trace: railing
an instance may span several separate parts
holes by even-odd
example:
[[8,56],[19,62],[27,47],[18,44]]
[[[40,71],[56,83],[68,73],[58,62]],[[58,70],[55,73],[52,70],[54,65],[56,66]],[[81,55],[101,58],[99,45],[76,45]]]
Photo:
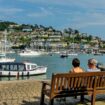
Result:
[[2,75],[2,72],[0,72],[0,81],[4,80],[4,77],[7,78],[5,79],[9,81],[13,79],[11,78],[17,79],[15,80],[20,80],[29,79],[30,77],[30,73],[28,71],[26,76],[25,74],[24,76],[24,72],[22,72],[22,76],[21,74],[20,76],[18,71],[16,76],[12,76],[10,72],[9,71],[8,75],[4,75],[6,76]]

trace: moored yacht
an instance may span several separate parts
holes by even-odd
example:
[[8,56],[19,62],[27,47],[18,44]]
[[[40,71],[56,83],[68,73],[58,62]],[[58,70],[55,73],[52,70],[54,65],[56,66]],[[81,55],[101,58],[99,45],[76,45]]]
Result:
[[21,56],[38,56],[42,54],[40,52],[27,49],[22,51],[18,54]]
[[8,56],[8,58],[4,55],[5,56],[0,56],[1,58],[0,59],[0,63],[7,62],[14,62],[15,60],[15,58],[9,58]]
[[72,52],[70,53],[68,53],[68,55],[73,56],[77,56],[78,54],[79,53]]
[[25,76],[30,75],[28,76],[36,75],[45,74],[47,70],[47,67],[43,66],[38,66],[37,64],[29,62],[6,62],[4,63],[0,63],[0,75],[3,76],[8,76],[12,77],[13,76],[17,76],[18,73],[18,76]]
[[67,52],[64,51],[60,53],[60,57],[63,58],[68,57],[68,56]]
[[[6,52],[7,54],[6,50],[7,52],[7,46],[6,48],[7,40],[7,30],[5,30],[4,34],[4,38],[3,43],[4,41],[4,46],[2,46],[2,51],[0,55],[0,62],[14,62],[15,60],[15,58],[13,58],[7,57]],[[4,47],[4,48],[3,49],[3,47]]]

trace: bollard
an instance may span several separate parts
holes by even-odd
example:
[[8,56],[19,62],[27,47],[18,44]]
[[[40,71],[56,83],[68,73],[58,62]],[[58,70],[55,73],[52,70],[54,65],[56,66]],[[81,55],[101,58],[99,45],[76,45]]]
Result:
[[21,77],[23,81],[24,78],[24,73],[22,71]]
[[10,77],[11,75],[9,70],[8,76],[8,80],[10,80]]
[[2,72],[0,72],[0,81],[2,81]]
[[17,72],[16,79],[19,80],[19,72]]
[[29,79],[29,72],[27,72],[27,79]]

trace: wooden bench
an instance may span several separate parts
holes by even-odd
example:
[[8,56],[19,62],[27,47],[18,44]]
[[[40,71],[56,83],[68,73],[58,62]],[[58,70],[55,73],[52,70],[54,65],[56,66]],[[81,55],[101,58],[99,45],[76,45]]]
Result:
[[49,105],[53,105],[55,97],[56,98],[65,97],[76,96],[74,95],[79,96],[90,95],[91,97],[91,105],[95,105],[95,101],[97,93],[98,94],[104,94],[105,92],[105,73],[104,71],[102,72],[91,72],[75,73],[65,73],[53,74],[52,76],[51,83],[45,82],[41,82],[43,83],[42,85],[42,89],[41,96],[40,105],[44,105],[44,103],[45,95],[49,97]]

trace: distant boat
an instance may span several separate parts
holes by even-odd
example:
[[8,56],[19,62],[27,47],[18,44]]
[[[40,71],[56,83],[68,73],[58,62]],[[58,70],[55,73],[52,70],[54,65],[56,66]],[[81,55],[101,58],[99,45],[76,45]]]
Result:
[[60,53],[60,57],[62,58],[70,56],[78,56],[78,53],[72,52],[67,53],[69,52],[62,52],[64,53]]
[[[6,51],[7,49],[6,49],[6,43],[7,43],[7,30],[5,30],[4,35],[5,38],[4,38],[4,51],[2,50],[2,53],[0,54],[0,62],[14,62],[15,61],[15,58],[9,58],[6,56]],[[2,47],[3,47],[3,46]],[[2,48],[3,49],[3,48]]]
[[24,50],[19,53],[20,56],[38,56],[42,54],[40,52],[27,49]]
[[99,52],[96,52],[93,54],[98,56],[99,55],[103,55],[103,54]]
[[28,76],[36,75],[45,74],[47,70],[47,67],[43,66],[39,66],[35,63],[25,62],[6,62],[4,63],[0,63],[0,70],[1,76],[11,76],[9,77],[18,76],[16,75],[21,76],[25,76],[30,75]]
[[78,56],[78,53],[72,52],[70,53],[68,53],[68,55],[73,56]]
[[3,55],[0,59],[0,63],[5,62],[14,62],[16,60],[13,58],[8,58],[4,56]]
[[61,59],[62,58],[68,57],[68,56],[67,52],[61,52],[60,55]]

